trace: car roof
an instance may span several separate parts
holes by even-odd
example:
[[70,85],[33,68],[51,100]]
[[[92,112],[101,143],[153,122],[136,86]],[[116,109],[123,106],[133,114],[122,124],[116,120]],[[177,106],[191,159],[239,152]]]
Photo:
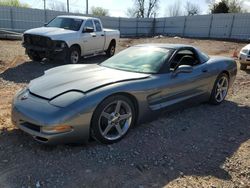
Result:
[[148,44],[144,44],[134,45],[137,47],[156,47],[163,48],[174,49],[178,50],[177,49],[188,47],[194,48],[193,46],[184,44],[177,44],[161,43],[146,43]]
[[97,19],[99,18],[90,17],[82,16],[68,15],[61,15],[57,17],[67,18],[80,19],[84,20],[91,19]]

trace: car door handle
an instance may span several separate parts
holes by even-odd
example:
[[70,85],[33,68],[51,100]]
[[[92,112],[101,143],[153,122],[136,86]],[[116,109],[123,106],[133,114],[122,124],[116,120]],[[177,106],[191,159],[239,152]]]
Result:
[[104,34],[101,34],[101,36],[104,36]]
[[92,37],[96,37],[96,35],[92,35]]
[[209,71],[206,69],[202,69],[202,73],[203,72],[205,73]]

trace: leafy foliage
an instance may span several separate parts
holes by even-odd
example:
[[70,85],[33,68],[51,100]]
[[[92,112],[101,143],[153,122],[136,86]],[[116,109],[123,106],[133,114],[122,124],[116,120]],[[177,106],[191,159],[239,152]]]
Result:
[[24,3],[22,3],[18,0],[0,0],[0,6],[9,6],[18,7],[22,7],[29,8],[30,6],[28,4]]
[[109,15],[109,11],[108,10],[101,7],[92,7],[91,10],[91,14],[93,14],[95,16],[108,16]]
[[216,3],[214,2],[216,1],[210,1],[210,7],[211,13],[240,13],[247,12],[243,9],[242,4],[242,0],[221,0],[220,2]]
[[223,1],[214,4],[211,10],[211,13],[214,13],[212,14],[217,13],[229,13],[229,7],[226,1],[227,0],[221,0]]

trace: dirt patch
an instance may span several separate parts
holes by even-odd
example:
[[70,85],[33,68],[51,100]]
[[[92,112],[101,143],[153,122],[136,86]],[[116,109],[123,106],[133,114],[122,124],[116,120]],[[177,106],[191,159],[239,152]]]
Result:
[[[108,146],[101,145],[95,142],[79,146],[59,146],[51,147],[38,144],[31,138],[13,126],[10,119],[11,102],[14,94],[31,80],[42,75],[45,70],[61,65],[60,62],[46,62],[42,63],[30,61],[25,55],[20,41],[0,41],[0,147],[0,187],[142,187],[249,187],[250,183],[250,125],[249,121],[250,109],[250,71],[239,71],[234,84],[228,95],[227,100],[219,106],[214,106],[203,104],[186,109],[164,114],[153,122],[137,126],[131,130],[127,137],[118,143]],[[240,43],[206,40],[201,40],[163,37],[165,38],[121,39],[117,47],[117,52],[129,46],[142,43],[181,43],[194,45],[210,55],[221,55],[230,57],[235,49],[239,50],[246,44]],[[101,62],[107,58],[102,55],[82,60],[82,63],[96,63]]]

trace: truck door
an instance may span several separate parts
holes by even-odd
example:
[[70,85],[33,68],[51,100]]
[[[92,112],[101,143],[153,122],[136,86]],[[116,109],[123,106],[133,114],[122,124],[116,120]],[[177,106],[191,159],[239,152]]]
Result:
[[[87,55],[95,53],[95,47],[96,49],[95,43],[97,42],[96,39],[96,33],[95,35],[93,20],[90,19],[86,21],[84,25],[83,30],[81,34],[81,47],[83,50],[83,54],[81,55]],[[92,28],[92,32],[91,30]]]
[[96,41],[95,46],[96,52],[100,52],[103,51],[105,42],[105,34],[102,28],[102,26],[99,20],[94,19],[94,21],[93,19],[95,27]]

